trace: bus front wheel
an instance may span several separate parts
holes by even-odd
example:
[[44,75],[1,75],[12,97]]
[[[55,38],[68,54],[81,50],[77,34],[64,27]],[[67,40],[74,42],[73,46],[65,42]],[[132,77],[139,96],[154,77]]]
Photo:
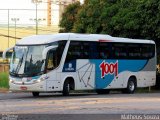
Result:
[[63,96],[69,96],[70,90],[70,84],[68,80],[67,79],[64,83],[63,88],[63,92],[62,90]]
[[39,96],[39,92],[32,92],[32,94],[34,97],[38,97]]

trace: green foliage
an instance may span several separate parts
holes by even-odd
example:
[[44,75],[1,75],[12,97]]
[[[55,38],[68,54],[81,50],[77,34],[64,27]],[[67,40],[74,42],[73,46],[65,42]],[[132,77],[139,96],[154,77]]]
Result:
[[75,17],[76,16],[78,11],[80,7],[80,2],[76,2],[76,3],[68,5],[64,12],[62,16],[63,16],[60,22],[60,25],[59,26],[63,29],[60,29],[60,32],[68,32],[72,31],[75,20],[76,20]]
[[138,6],[138,10],[137,11],[140,16],[141,26],[141,34],[140,34],[143,38],[152,39],[156,41],[158,45],[160,45],[158,41],[160,38],[160,11],[159,13],[160,9],[160,1],[158,0],[144,0],[143,3]]
[[139,18],[141,31],[140,29],[140,35],[138,37],[140,36],[142,38],[155,40],[157,47],[157,54],[158,58],[157,58],[159,65],[160,63],[160,46],[159,48],[160,44],[159,40],[160,38],[160,11],[159,13],[160,9],[160,1],[158,0],[144,0],[138,7],[137,12],[140,17]]
[[[71,24],[68,22],[63,22],[63,25],[60,25],[68,32],[85,33],[89,33],[108,34],[113,36],[122,37],[126,37],[140,39],[151,39],[156,41],[157,45],[158,46],[160,45],[160,42],[158,42],[160,38],[160,0],[85,0],[85,2],[81,7],[77,7],[76,12],[74,12],[74,19],[70,20]],[[68,14],[72,14],[71,9],[70,11],[68,7],[68,11],[67,14],[64,13],[63,19],[67,19],[69,21],[68,17]],[[160,48],[158,47],[158,53],[160,53]]]
[[70,31],[81,33],[102,33],[109,34],[115,36],[128,37],[133,38],[154,39],[156,42],[160,37],[160,1],[158,0],[85,0],[85,2],[81,7],[79,3],[76,3],[68,6],[63,15],[63,17],[60,23],[60,26],[65,29],[66,32],[72,32]]
[[82,6],[80,11],[78,12],[77,19],[74,25],[74,32],[83,33],[102,33],[109,34],[114,36],[129,37],[135,38],[138,36],[139,32],[139,26],[140,28],[139,22],[139,18],[137,12],[136,14],[137,5],[143,1],[137,0],[96,0],[88,1]]
[[77,20],[74,25],[74,32],[83,33],[99,33],[100,30],[101,32],[101,16],[100,18],[104,5],[104,1],[102,0],[103,1],[98,0],[94,0],[90,1],[91,0],[86,0],[84,5],[82,6],[80,11],[79,11],[77,16]]
[[8,81],[8,73],[0,73],[0,88],[9,88]]

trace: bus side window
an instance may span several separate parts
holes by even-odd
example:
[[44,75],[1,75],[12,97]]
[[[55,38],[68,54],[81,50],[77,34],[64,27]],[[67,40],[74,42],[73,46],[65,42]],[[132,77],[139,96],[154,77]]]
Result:
[[53,70],[54,67],[53,62],[53,51],[51,49],[48,53],[47,66],[47,70]]
[[129,44],[128,46],[129,58],[132,59],[141,59],[142,58],[141,55],[141,48],[140,44]]
[[59,57],[58,54],[57,50],[59,50],[57,49],[55,50],[50,50],[48,54],[47,68],[47,70],[52,70],[56,68],[57,67],[58,67],[60,61],[57,60],[59,60],[58,57]]
[[90,42],[82,42],[82,45],[81,50],[83,51],[82,55],[82,59],[89,59],[90,57]]
[[106,43],[102,42],[102,44],[100,41],[99,46],[99,55],[100,59],[107,59],[111,58],[111,51],[110,46],[111,48],[111,43]]
[[142,44],[142,49],[141,54],[142,52],[142,58],[149,58],[153,57],[155,53],[155,48],[154,50],[155,46],[153,45],[147,44],[149,45],[145,44],[143,46]]
[[56,60],[55,58],[56,66],[57,67],[58,67],[60,63],[64,49],[65,49],[66,41],[59,41],[58,44],[58,49],[57,47],[55,56]]
[[89,55],[90,55],[90,59],[99,59],[99,54],[98,47],[99,43],[97,42],[91,42],[90,46],[90,50]]
[[112,49],[114,53],[113,56],[114,54],[114,58],[119,59],[123,59],[127,58],[128,54],[127,56],[128,52],[127,54],[127,49],[126,44],[122,43],[124,44],[120,43],[114,43],[112,47]]
[[72,41],[71,41],[69,46],[66,58],[66,62],[68,62],[72,60],[79,59],[82,57],[81,43],[82,42]]
[[66,62],[77,59],[96,59],[98,58],[97,43],[98,42],[83,41],[71,41],[68,51],[66,59]]

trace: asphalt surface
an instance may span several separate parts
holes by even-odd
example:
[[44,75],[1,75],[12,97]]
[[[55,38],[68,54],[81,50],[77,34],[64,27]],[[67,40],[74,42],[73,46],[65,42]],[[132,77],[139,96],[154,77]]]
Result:
[[[7,114],[20,115],[25,114],[25,115],[29,114],[33,116],[33,114],[43,115],[48,114],[52,116],[53,114],[55,115],[59,115],[56,117],[62,117],[66,119],[67,116],[72,114],[72,119],[77,117],[77,116],[81,117],[85,117],[86,115],[87,119],[89,114],[92,118],[92,120],[97,119],[99,119],[95,117],[101,115],[101,119],[106,119],[106,114],[110,115],[109,119],[113,118],[114,116],[118,115],[119,120],[121,116],[121,115],[128,114],[160,114],[160,93],[144,93],[128,94],[112,93],[114,94],[98,95],[93,93],[89,94],[72,94],[71,96],[65,97],[60,94],[40,94],[40,97],[36,98],[32,97],[32,93],[0,93],[0,114],[6,115]],[[75,117],[73,117],[74,114]],[[85,118],[80,118],[83,119]]]

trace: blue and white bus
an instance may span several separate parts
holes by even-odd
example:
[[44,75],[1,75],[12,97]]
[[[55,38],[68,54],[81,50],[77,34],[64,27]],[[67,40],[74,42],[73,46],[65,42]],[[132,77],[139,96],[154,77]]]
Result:
[[[42,92],[61,92],[65,95],[69,95],[71,90],[96,90],[97,93],[101,94],[108,93],[110,89],[121,89],[127,93],[134,93],[137,87],[145,87],[154,86],[156,81],[156,55],[155,42],[151,40],[145,40],[124,38],[114,37],[108,35],[88,34],[60,33],[59,34],[49,35],[37,35],[23,38],[23,39],[18,41],[14,47],[7,50],[13,49],[13,52],[10,64],[10,68],[9,85],[11,91],[19,91],[32,92],[34,96],[38,96]],[[4,58],[5,57],[6,50],[3,54]]]

